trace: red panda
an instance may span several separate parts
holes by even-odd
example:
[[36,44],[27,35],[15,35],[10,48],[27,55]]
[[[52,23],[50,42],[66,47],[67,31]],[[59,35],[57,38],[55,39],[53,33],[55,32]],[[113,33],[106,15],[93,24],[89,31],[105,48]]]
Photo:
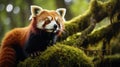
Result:
[[60,8],[56,10],[50,10],[42,9],[42,8],[38,6],[32,5],[31,8],[31,14],[30,18],[31,22],[30,23],[27,27],[21,28],[16,28],[7,33],[3,39],[1,44],[0,51],[0,67],[13,67],[20,61],[24,60],[26,57],[34,55],[35,57],[38,53],[39,54],[40,51],[44,51],[47,47],[48,46],[53,45],[56,41],[56,39],[61,33],[64,29],[64,23],[65,19],[64,18],[66,11],[66,9],[64,8]]

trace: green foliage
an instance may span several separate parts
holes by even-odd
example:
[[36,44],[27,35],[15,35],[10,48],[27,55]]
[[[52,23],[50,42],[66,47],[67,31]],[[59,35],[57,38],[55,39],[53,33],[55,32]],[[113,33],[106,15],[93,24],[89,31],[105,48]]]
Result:
[[115,54],[117,55],[105,56],[105,58],[101,61],[96,63],[96,67],[120,67],[120,54]]
[[22,66],[20,67],[26,67],[29,63],[29,67],[92,67],[93,65],[91,61],[92,59],[88,57],[84,54],[84,52],[77,48],[65,45],[61,45],[60,44],[50,47],[39,56],[34,59],[31,59],[29,58],[23,62],[21,62],[18,66],[18,67]]

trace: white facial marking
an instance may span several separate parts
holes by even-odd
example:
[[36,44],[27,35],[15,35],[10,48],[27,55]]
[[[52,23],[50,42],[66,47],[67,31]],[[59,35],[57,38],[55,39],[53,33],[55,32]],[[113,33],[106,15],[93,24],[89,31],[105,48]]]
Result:
[[53,30],[45,30],[48,32],[53,32]]
[[[58,30],[60,30],[59,26],[58,25],[55,20],[53,20],[48,25],[45,26],[45,28],[48,32],[54,32],[54,33],[57,32]],[[57,25],[57,28],[54,30],[54,25]],[[54,30],[54,31],[53,31]]]
[[43,24],[44,26],[45,21],[41,21],[37,23],[37,28],[39,29],[43,29]]
[[54,20],[53,19],[50,23],[45,26],[45,29],[54,29],[54,25],[56,24],[57,25],[56,21]]
[[58,17],[55,17],[55,20],[58,20]]
[[49,18],[47,19],[52,20],[52,17],[50,16],[47,17]]

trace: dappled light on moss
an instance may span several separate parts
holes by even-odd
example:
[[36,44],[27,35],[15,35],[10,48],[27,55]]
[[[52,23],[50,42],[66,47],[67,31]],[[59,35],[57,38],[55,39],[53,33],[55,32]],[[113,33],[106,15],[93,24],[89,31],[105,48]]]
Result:
[[[65,45],[63,45],[57,44],[57,45],[50,47],[39,56],[34,59],[35,60],[31,62],[31,60],[34,60],[32,59],[28,59],[24,61],[26,62],[21,62],[23,63],[19,64],[19,66],[21,65],[26,66],[28,64],[32,65],[33,67],[92,67],[93,65],[91,61],[92,60],[91,58],[86,56],[83,51],[77,48]],[[37,62],[37,66],[36,65]]]
[[67,45],[73,46],[77,46],[78,45],[73,45],[76,41],[76,40],[81,34],[82,33],[77,33],[75,34],[74,34],[68,37],[67,39],[62,42],[63,43]]

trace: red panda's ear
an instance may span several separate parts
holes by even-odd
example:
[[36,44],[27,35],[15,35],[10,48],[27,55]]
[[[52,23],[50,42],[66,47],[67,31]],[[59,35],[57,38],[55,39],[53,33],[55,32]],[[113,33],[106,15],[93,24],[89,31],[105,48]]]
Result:
[[66,9],[64,8],[60,8],[55,11],[58,13],[61,17],[62,15],[63,20],[64,18],[66,13]]
[[35,16],[40,13],[43,9],[40,7],[35,5],[31,5],[31,15],[29,19],[30,21],[33,17],[37,17]]

